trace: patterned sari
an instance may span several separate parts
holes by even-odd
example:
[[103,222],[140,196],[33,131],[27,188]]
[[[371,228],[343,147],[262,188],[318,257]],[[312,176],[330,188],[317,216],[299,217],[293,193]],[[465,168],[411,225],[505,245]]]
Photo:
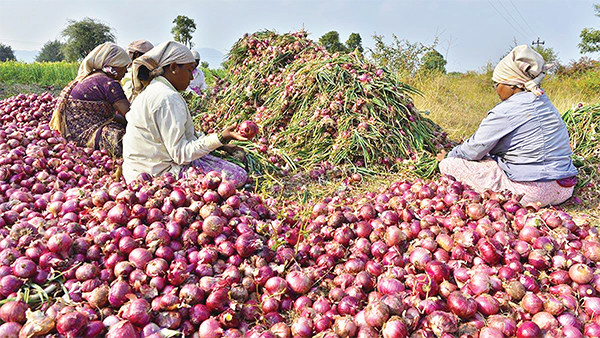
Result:
[[58,99],[57,106],[53,118],[53,123],[58,124],[58,129],[65,138],[73,141],[79,146],[92,148],[97,150],[102,149],[106,149],[113,157],[122,157],[122,139],[125,133],[125,127],[114,120],[115,110],[109,102],[103,101],[92,101],[76,99],[71,96],[71,92],[78,83],[78,81],[74,81],[63,89]]

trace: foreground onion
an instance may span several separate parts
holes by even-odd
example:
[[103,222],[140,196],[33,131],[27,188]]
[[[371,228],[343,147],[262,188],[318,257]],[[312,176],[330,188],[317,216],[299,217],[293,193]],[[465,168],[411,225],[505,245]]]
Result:
[[121,338],[138,337],[138,336],[132,324],[128,320],[123,320],[111,326],[110,327],[106,336],[108,338]]
[[538,325],[530,321],[524,321],[519,327],[517,331],[516,336],[518,338],[541,338],[542,336],[542,331],[538,326]]
[[393,317],[385,323],[381,331],[384,338],[402,338],[408,336],[408,330],[405,324],[397,317]]

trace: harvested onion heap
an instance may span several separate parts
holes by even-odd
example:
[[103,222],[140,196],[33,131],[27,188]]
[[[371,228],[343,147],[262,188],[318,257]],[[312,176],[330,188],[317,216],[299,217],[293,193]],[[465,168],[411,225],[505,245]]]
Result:
[[442,148],[449,146],[445,134],[440,127],[420,114],[415,108],[410,97],[416,90],[401,82],[392,74],[369,63],[360,54],[331,54],[308,38],[305,31],[281,35],[268,31],[245,36],[232,47],[226,64],[227,74],[224,80],[219,81],[208,101],[198,101],[191,111],[199,109],[198,122],[200,129],[210,132],[247,119],[253,120],[262,127],[258,145],[248,145],[253,155],[266,164],[291,169],[296,167],[309,168],[324,161],[336,164],[350,164],[371,168],[379,167],[406,166],[404,161],[419,162],[430,169],[433,161],[423,161],[422,157],[432,157]]
[[447,177],[434,181],[395,182],[377,192],[351,198],[342,193],[315,204],[308,214],[292,202],[283,207],[271,198],[238,191],[215,172],[203,176],[191,168],[189,178],[177,180],[168,175],[154,179],[144,175],[129,185],[112,179],[114,164],[103,154],[74,146],[47,129],[47,120],[55,100],[49,95],[20,96],[0,101],[2,128],[0,132],[0,223],[0,337],[165,337],[180,334],[202,338],[237,337],[321,337],[334,338],[357,337],[600,337],[600,276],[597,265],[600,258],[600,244],[597,229],[558,210],[526,210],[512,196],[489,192],[479,194]]

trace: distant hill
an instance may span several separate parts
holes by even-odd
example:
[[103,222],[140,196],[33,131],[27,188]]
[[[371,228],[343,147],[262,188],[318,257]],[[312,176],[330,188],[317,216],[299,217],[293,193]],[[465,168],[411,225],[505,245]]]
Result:
[[17,61],[21,61],[29,63],[34,62],[35,58],[39,53],[40,52],[36,50],[32,51],[14,50],[15,58],[16,56]]
[[[194,48],[200,53],[202,61],[205,61],[209,63],[210,68],[217,69],[215,68],[220,68],[222,62],[225,57],[223,53],[215,49],[211,48]],[[36,56],[38,55],[39,51],[36,50],[32,51],[14,50],[14,54],[18,61],[21,61],[29,63],[34,62]]]
[[225,56],[224,55],[223,53],[215,49],[209,48],[192,48],[195,49],[199,52],[201,57],[201,61],[205,61],[209,63],[209,68],[213,69],[220,68]]

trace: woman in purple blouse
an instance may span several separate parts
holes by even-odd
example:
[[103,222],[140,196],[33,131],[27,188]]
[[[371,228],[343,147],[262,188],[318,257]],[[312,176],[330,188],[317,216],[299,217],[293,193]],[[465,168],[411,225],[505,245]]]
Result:
[[95,149],[105,149],[112,155],[116,157],[122,157],[122,145],[121,141],[125,131],[126,122],[125,117],[130,105],[119,82],[123,77],[131,60],[125,50],[113,43],[105,43],[98,46],[86,56],[79,68],[77,76],[61,93],[50,124],[52,128],[59,131],[66,138],[73,141],[78,145]]

